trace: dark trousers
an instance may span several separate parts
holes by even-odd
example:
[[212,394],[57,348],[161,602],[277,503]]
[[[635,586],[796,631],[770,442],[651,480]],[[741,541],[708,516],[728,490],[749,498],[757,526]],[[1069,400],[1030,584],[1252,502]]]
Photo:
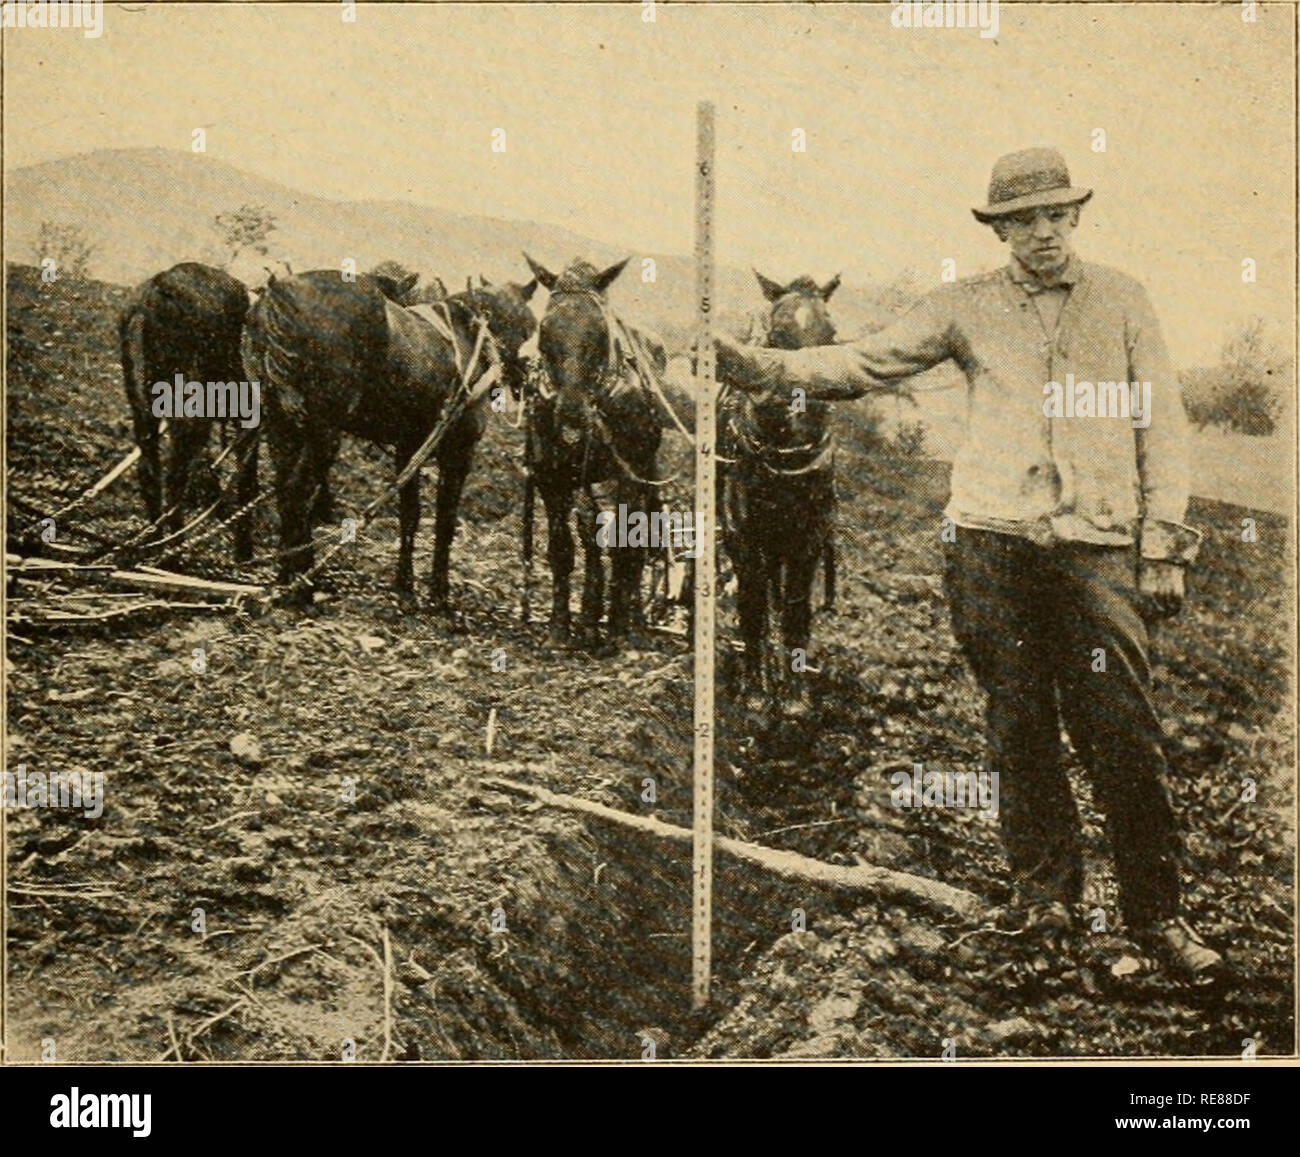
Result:
[[[1091,781],[1096,802],[1105,815],[1125,923],[1134,928],[1176,914],[1179,904],[1178,831],[1166,787],[1160,728],[1151,697],[1148,633],[1136,606],[1135,549],[1059,542],[1044,548],[1012,535],[958,528],[956,542],[948,545],[945,581],[954,633],[987,697],[988,769],[999,773],[1000,823],[1013,877],[1023,900],[1080,901],[1083,877],[1079,815],[1062,763],[1060,732],[1063,725]],[[1104,652],[1105,671],[1098,671],[1097,648]]]

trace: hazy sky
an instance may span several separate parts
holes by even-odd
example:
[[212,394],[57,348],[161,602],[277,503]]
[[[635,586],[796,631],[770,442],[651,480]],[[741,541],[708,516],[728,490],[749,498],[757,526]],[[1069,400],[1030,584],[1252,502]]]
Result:
[[[910,266],[934,281],[946,256],[963,276],[1004,260],[996,238],[968,213],[985,192],[991,162],[1001,152],[1041,143],[1064,149],[1076,183],[1096,189],[1077,238],[1083,255],[1126,269],[1149,285],[1178,362],[1212,358],[1231,322],[1250,314],[1294,318],[1295,157],[1293,9],[1261,5],[1257,24],[1243,23],[1239,4],[1002,4],[996,41],[964,29],[895,30],[887,5],[657,5],[655,24],[643,23],[640,0],[602,5],[360,5],[356,24],[343,24],[340,5],[106,5],[103,38],[89,41],[74,30],[5,31],[5,163],[11,167],[102,147],[189,147],[191,129],[206,125],[208,154],[311,193],[342,198],[404,199],[499,217],[546,220],[639,252],[691,251],[695,101],[711,97],[718,105],[718,259],[782,276],[843,272],[848,281],[885,279]],[[1245,256],[1258,262],[1258,284],[1240,281]],[[807,133],[807,154],[790,149],[794,127]],[[489,149],[494,128],[506,129],[506,153]],[[1097,128],[1107,133],[1104,154],[1090,148]]]

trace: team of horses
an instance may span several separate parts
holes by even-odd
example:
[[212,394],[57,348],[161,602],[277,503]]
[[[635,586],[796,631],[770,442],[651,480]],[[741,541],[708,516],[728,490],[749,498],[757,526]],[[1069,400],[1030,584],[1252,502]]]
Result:
[[[480,284],[413,305],[416,280],[323,270],[273,277],[254,293],[221,269],[185,262],[151,278],[133,294],[120,320],[122,365],[135,436],[140,447],[139,484],[155,538],[178,535],[193,466],[206,452],[215,427],[236,455],[234,496],[213,502],[232,514],[236,560],[250,558],[260,436],[265,435],[274,470],[274,490],[279,520],[278,578],[291,598],[309,598],[314,562],[312,526],[333,518],[328,476],[345,433],[392,450],[399,479],[400,539],[395,584],[404,598],[414,597],[414,545],[420,510],[418,467],[426,456],[439,467],[430,594],[434,609],[450,611],[449,562],[461,494],[488,417],[487,398],[505,391],[526,415],[525,553],[531,555],[533,491],[543,498],[551,579],[550,639],[596,647],[604,621],[609,642],[619,643],[644,628],[640,587],[646,552],[635,547],[603,548],[597,539],[597,486],[606,509],[658,510],[666,484],[657,462],[665,431],[689,432],[662,388],[668,357],[662,341],[616,316],[607,293],[627,261],[602,269],[576,259],[557,275],[525,254],[532,276],[526,283]],[[827,605],[834,602],[834,452],[828,403],[762,402],[724,389],[719,396],[722,534],[736,573],[746,689],[750,695],[801,698],[793,655],[808,649],[817,563],[825,565]],[[221,417],[170,418],[165,431],[152,406],[151,385],[179,375],[187,380],[260,382],[264,429],[245,430]],[[806,276],[781,286],[755,271],[767,302],[766,343],[781,349],[828,343],[836,338],[826,305],[840,279],[819,286]],[[574,509],[585,566],[576,631],[570,609]],[[539,323],[529,304],[539,283],[550,295]],[[779,623],[780,647],[769,642],[768,615]],[[610,553],[608,599],[601,551]],[[529,364],[534,335],[541,373]]]

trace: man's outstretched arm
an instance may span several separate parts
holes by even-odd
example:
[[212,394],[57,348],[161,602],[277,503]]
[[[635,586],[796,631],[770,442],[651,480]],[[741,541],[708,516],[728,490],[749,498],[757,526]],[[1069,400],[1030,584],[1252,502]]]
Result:
[[951,323],[939,294],[932,294],[884,329],[853,342],[795,350],[777,350],[740,345],[724,337],[716,340],[718,379],[737,388],[775,400],[800,388],[808,399],[829,401],[857,399],[869,393],[893,390],[903,380],[932,367],[952,356],[950,337]]

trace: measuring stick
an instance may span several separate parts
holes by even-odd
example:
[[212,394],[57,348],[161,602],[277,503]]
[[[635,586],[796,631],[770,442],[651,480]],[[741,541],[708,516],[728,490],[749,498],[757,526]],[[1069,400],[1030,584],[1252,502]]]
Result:
[[711,969],[714,753],[715,583],[714,527],[715,523],[716,427],[715,362],[712,331],[713,289],[714,125],[714,106],[710,101],[697,104],[696,217],[695,226],[696,300],[699,325],[695,387],[696,405],[695,519],[697,544],[694,620],[694,787],[692,933],[693,967],[693,1008],[703,1009],[709,1001]]

